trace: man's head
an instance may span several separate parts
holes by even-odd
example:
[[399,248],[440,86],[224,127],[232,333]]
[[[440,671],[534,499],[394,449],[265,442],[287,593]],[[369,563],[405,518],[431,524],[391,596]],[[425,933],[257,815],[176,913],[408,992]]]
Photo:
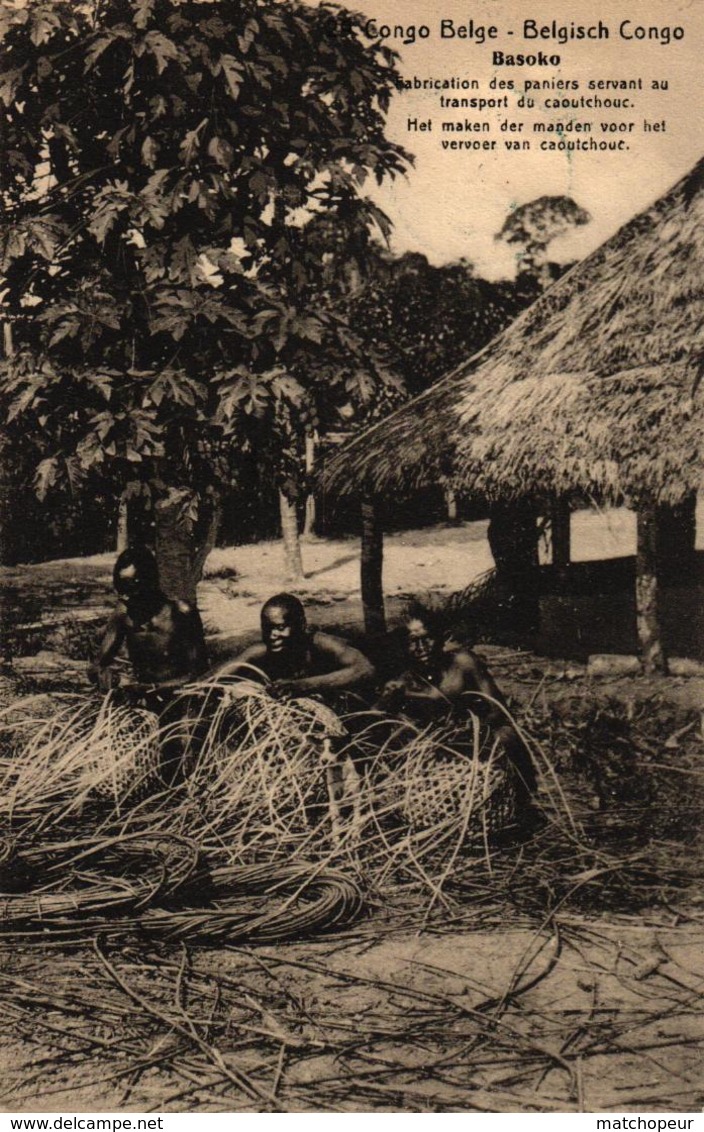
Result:
[[262,608],[261,617],[262,638],[269,652],[280,655],[299,650],[304,642],[307,628],[305,610],[299,599],[287,593],[282,593],[270,598]]
[[115,563],[113,574],[114,587],[119,597],[127,602],[159,592],[158,572],[156,562],[152,554],[144,548],[128,548],[119,555]]
[[402,622],[404,631],[407,651],[412,662],[421,667],[427,666],[442,652],[443,644],[443,633],[439,615],[433,610],[415,601],[405,609]]

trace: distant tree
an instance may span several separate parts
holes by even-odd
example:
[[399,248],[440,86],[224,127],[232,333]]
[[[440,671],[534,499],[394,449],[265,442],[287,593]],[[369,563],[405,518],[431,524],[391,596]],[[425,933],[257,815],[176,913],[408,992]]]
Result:
[[305,217],[316,213],[342,223],[353,210],[361,227],[385,222],[361,191],[369,172],[379,181],[403,168],[407,157],[384,136],[385,115],[395,83],[394,56],[382,43],[364,41],[361,18],[329,3],[312,7],[294,0],[87,0],[26,0],[22,7],[5,0],[1,6],[0,123],[4,160],[0,174],[0,268],[5,280],[4,312],[14,337],[0,372],[0,399],[9,436],[31,437],[38,494],[92,489],[97,479],[117,497],[140,500],[152,510],[160,571],[171,594],[191,597],[212,535],[220,490],[234,480],[242,447],[263,441],[284,500],[289,500],[288,452],[315,393],[349,353],[344,324],[320,302],[321,257],[303,236]]
[[426,388],[445,373],[488,343],[540,291],[537,286],[519,288],[513,283],[488,281],[476,276],[472,265],[465,260],[435,268],[421,253],[408,253],[395,258],[378,247],[373,270],[363,290],[351,300],[350,322],[353,328],[366,336],[369,347],[375,349],[389,367],[401,378],[408,393],[414,395]]
[[495,238],[519,248],[519,271],[534,275],[545,287],[558,274],[548,260],[548,247],[553,241],[576,227],[583,226],[591,221],[591,215],[567,196],[543,196],[518,207],[510,213]]

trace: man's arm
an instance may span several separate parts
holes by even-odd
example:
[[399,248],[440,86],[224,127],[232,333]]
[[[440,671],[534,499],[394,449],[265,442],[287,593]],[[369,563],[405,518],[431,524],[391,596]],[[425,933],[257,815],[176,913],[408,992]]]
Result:
[[350,689],[374,678],[375,670],[372,664],[364,654],[346,642],[329,634],[319,632],[314,634],[312,641],[312,647],[324,656],[334,666],[333,670],[327,673],[277,682],[279,688],[291,694],[312,693],[317,691]]
[[469,650],[461,649],[454,653],[437,686],[429,683],[421,689],[409,688],[405,694],[405,699],[413,705],[414,711],[428,721],[445,713],[449,709],[458,705],[464,695],[479,694],[486,702],[486,715],[495,728],[509,726],[500,706],[504,701],[499,690],[485,666]]
[[202,621],[199,612],[191,606],[187,606],[185,614],[181,608],[184,619],[184,631],[186,660],[189,678],[193,679],[202,675],[208,668],[208,658]]
[[465,673],[466,680],[470,687],[466,688],[467,692],[475,691],[486,697],[487,709],[486,718],[493,730],[494,737],[499,741],[529,792],[533,792],[537,785],[536,773],[530,753],[523,740],[513,725],[507,713],[505,699],[486,666],[480,659],[468,651],[462,650],[456,657],[457,664]]
[[462,696],[479,696],[485,705],[485,717],[495,728],[513,730],[506,714],[504,697],[483,661],[466,649],[462,649],[454,654],[452,663],[440,684],[440,690],[452,703],[457,703]]
[[110,619],[98,649],[98,653],[95,664],[92,668],[93,680],[97,676],[98,686],[104,691],[110,690],[109,668],[117,655],[126,638],[126,612],[122,606],[118,606]]
[[255,679],[262,671],[262,663],[265,659],[267,654],[266,646],[261,643],[250,646],[235,658],[218,667],[209,677],[212,681],[217,682],[233,677]]

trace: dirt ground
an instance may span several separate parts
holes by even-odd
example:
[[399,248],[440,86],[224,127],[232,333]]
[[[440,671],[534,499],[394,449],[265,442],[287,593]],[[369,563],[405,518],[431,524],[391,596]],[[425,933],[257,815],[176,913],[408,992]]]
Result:
[[[273,946],[181,946],[145,940],[98,940],[78,947],[7,945],[0,950],[0,979],[7,1023],[0,1041],[2,1111],[217,1111],[424,1112],[515,1111],[696,1112],[704,1101],[701,1054],[704,1037],[704,908],[701,896],[704,678],[596,678],[569,653],[546,656],[491,646],[484,651],[498,679],[551,755],[555,779],[565,789],[591,838],[589,858],[539,829],[531,839],[509,848],[491,876],[470,861],[457,884],[439,903],[403,878],[389,899],[368,891],[365,912],[343,929],[316,939]],[[86,653],[110,607],[111,556],[2,570],[5,601],[4,693],[85,688]],[[255,636],[262,600],[281,588],[281,546],[271,543],[213,552],[198,596],[213,656],[231,655]],[[483,523],[397,534],[386,539],[385,583],[391,620],[409,594],[449,594],[491,567]],[[358,543],[352,539],[304,545],[306,579],[296,586],[317,625],[359,629]],[[591,559],[632,552],[631,516],[579,516],[573,531],[576,557]],[[606,719],[608,760],[597,749]],[[589,736],[591,764],[580,756]],[[544,902],[542,884],[555,888]]]

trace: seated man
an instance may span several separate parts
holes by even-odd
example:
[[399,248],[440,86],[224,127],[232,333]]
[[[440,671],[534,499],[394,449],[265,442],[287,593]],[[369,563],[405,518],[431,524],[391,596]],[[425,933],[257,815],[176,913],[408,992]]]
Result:
[[341,692],[355,689],[373,679],[375,673],[372,664],[360,651],[333,635],[308,629],[304,608],[299,599],[283,592],[270,598],[263,607],[261,613],[262,642],[248,647],[239,657],[219,668],[214,674],[215,681],[234,676],[246,679],[267,679],[273,695],[301,696]]
[[118,602],[99,647],[94,673],[102,690],[109,690],[113,685],[112,665],[120,648],[125,644],[136,682],[130,685],[133,698],[142,695],[153,703],[152,711],[166,703],[177,689],[202,674],[208,665],[202,624],[197,610],[185,601],[167,599],[159,587],[156,561],[147,549],[129,548],[117,557],[113,574],[114,586],[118,596]]
[[406,669],[397,679],[387,682],[377,706],[386,711],[401,712],[422,725],[467,711],[484,720],[500,742],[518,775],[524,796],[534,792],[536,788],[535,770],[529,753],[504,711],[505,701],[484,663],[468,648],[450,639],[442,632],[437,614],[418,603],[412,603],[403,616]]
[[103,691],[111,690],[115,682],[111,666],[124,643],[133,671],[134,681],[119,688],[119,694],[129,703],[155,713],[159,718],[161,776],[168,785],[179,782],[187,772],[191,760],[194,730],[192,725],[183,726],[191,714],[189,696],[178,694],[184,685],[202,675],[207,667],[207,655],[202,624],[197,610],[187,602],[167,598],[159,587],[156,562],[150,552],[141,548],[129,548],[116,559],[113,576],[114,584],[119,600],[104,635],[92,673]]

